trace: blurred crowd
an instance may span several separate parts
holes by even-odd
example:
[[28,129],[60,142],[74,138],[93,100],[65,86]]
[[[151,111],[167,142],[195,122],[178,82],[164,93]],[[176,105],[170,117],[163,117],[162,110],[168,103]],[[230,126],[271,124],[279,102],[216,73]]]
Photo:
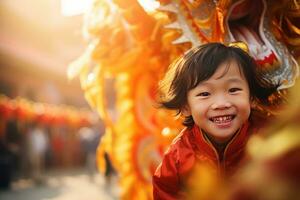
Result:
[[43,176],[45,170],[56,169],[66,169],[80,167],[87,167],[92,174],[96,169],[95,156],[96,150],[102,134],[104,134],[104,126],[99,121],[95,124],[85,123],[78,126],[73,126],[67,123],[45,123],[39,120],[20,120],[14,115],[12,115],[7,118],[0,117],[1,121],[0,142],[0,188],[9,188],[12,181],[21,178],[29,178],[33,179],[35,183],[39,184],[43,183]]

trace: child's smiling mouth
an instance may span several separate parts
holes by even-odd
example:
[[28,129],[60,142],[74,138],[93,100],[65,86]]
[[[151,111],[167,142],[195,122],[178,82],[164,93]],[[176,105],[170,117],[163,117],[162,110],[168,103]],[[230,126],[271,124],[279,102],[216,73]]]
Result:
[[235,117],[237,115],[224,115],[220,116],[217,116],[209,118],[209,120],[213,122],[214,123],[221,125],[223,124],[227,124],[231,122]]

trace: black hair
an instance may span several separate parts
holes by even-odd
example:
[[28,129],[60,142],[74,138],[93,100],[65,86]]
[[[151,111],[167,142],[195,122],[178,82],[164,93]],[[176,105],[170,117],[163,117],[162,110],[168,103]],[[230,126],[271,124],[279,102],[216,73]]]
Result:
[[[181,112],[181,110],[187,103],[187,95],[188,91],[196,87],[201,82],[209,79],[215,72],[222,63],[231,61],[232,60],[236,61],[243,74],[247,81],[249,87],[250,97],[253,100],[266,105],[268,104],[268,97],[276,91],[279,85],[280,84],[275,85],[270,81],[262,77],[262,75],[257,72],[257,65],[254,59],[246,52],[240,48],[235,46],[229,46],[219,43],[208,43],[190,50],[190,51],[173,62],[170,66],[164,77],[159,83],[160,91],[160,98],[159,102],[160,106],[168,109],[177,110],[178,116]],[[182,124],[188,127],[193,126],[194,122],[191,116],[187,116]]]

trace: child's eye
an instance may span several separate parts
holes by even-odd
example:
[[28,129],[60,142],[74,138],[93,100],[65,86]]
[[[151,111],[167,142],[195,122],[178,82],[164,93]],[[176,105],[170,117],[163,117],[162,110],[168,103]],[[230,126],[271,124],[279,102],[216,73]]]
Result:
[[208,92],[202,92],[198,94],[195,96],[200,96],[205,97],[210,95],[210,93]]
[[229,91],[231,93],[238,92],[236,91],[241,91],[243,89],[239,88],[230,88]]

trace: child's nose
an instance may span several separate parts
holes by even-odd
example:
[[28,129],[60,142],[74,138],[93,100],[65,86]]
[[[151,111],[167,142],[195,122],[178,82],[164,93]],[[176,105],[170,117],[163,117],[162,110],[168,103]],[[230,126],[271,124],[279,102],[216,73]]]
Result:
[[217,101],[212,104],[211,107],[213,109],[225,109],[230,108],[232,104],[228,101],[225,100],[225,99],[221,99]]

